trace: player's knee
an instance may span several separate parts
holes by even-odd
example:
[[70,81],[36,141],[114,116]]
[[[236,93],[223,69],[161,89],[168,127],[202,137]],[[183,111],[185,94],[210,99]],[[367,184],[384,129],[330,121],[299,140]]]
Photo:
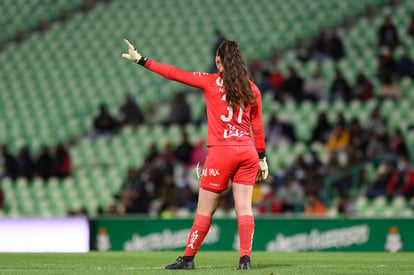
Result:
[[253,213],[252,208],[250,203],[241,205],[237,205],[237,202],[235,206],[236,215],[238,216],[249,215],[253,215]]

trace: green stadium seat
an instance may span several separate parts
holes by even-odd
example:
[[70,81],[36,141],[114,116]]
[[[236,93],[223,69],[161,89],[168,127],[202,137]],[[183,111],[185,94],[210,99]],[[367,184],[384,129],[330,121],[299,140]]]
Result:
[[386,197],[382,196],[377,196],[379,197],[374,198],[372,202],[372,206],[373,208],[374,214],[381,216],[389,215],[388,210],[388,203]]
[[404,197],[399,196],[394,198],[393,197],[391,204],[392,214],[395,216],[404,216],[407,208],[407,203]]

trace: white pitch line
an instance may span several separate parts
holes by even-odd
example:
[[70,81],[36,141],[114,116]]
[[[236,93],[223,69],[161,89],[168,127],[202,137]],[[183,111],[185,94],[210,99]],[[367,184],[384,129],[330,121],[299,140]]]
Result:
[[[161,266],[159,267],[132,267],[110,268],[99,267],[93,268],[60,268],[55,271],[73,271],[79,270],[100,271],[121,271],[142,270],[161,270],[165,267]],[[0,268],[0,271],[6,272],[9,271],[20,271],[18,270],[33,272],[35,271],[48,270],[48,268],[34,268],[30,269],[24,268],[25,269],[13,268]],[[229,265],[224,266],[202,265],[200,266],[196,266],[196,269],[201,269],[214,268],[221,267],[219,268],[230,267],[234,267]]]

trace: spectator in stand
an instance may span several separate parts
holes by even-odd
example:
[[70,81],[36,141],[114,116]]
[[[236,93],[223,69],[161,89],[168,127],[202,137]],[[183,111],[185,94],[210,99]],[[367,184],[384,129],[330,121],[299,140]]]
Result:
[[387,145],[386,141],[387,137],[382,138],[374,133],[367,131],[367,139],[368,141],[366,147],[365,156],[366,154],[366,159],[370,160],[378,158],[384,156],[387,152]]
[[326,145],[327,152],[331,154],[336,153],[340,151],[346,150],[348,145],[349,145],[349,132],[346,128],[344,124],[339,122],[340,123],[337,123],[332,131],[330,136]]
[[212,57],[214,57],[215,59],[217,52],[218,48],[222,42],[226,40],[226,38],[222,31],[220,29],[216,29],[214,32],[215,39],[214,42],[212,50]]
[[342,41],[338,34],[335,30],[321,30],[316,37],[311,47],[311,53],[312,57],[318,61],[322,61],[328,58],[332,59],[336,61],[343,57],[345,54],[344,46]]
[[309,61],[312,56],[312,43],[314,42],[304,38],[298,38],[297,41],[295,48],[296,54],[296,58],[301,61],[305,63],[305,62]]
[[396,66],[396,71],[397,75],[399,78],[408,77],[414,78],[414,64],[410,57],[405,53],[403,53],[397,61]]
[[270,71],[266,70],[260,70],[256,75],[254,78],[255,83],[257,83],[257,87],[259,88],[262,93],[271,93],[273,96],[276,92],[276,90],[269,81],[268,79],[270,75]]
[[321,73],[319,69],[316,69],[311,78],[306,79],[304,86],[304,98],[305,100],[309,100],[313,102],[316,102],[321,99],[326,97],[326,80],[322,74]]
[[335,77],[332,83],[330,90],[330,94],[329,96],[331,101],[340,100],[347,101],[347,102],[352,98],[352,94],[351,89],[347,81],[343,76],[341,71],[337,68],[335,72]]
[[293,179],[297,181],[302,184],[304,184],[304,182],[307,177],[307,172],[308,168],[304,158],[302,154],[298,154],[294,162],[293,163],[289,173],[292,175]]
[[414,14],[413,12],[410,18],[410,22],[409,20],[407,31],[408,35],[412,37],[413,39],[414,37]]
[[388,127],[386,122],[381,116],[380,110],[378,106],[376,106],[372,111],[369,119],[365,127],[366,131],[371,132],[372,132],[376,135],[382,137],[386,136]]
[[163,154],[166,161],[173,163],[176,159],[174,149],[172,144],[168,140],[164,146],[164,150]]
[[[338,174],[341,170],[341,166],[339,160],[338,154],[331,154],[330,153],[328,162],[326,166],[326,174],[329,175],[333,175]],[[338,182],[331,183],[336,186],[340,185]]]
[[[261,60],[257,60],[255,59],[250,61],[248,69],[253,80],[256,83],[260,82],[261,79],[264,74],[264,72],[268,72],[268,70],[263,68],[263,65]],[[260,90],[263,92],[266,92],[264,91]]]
[[350,199],[348,195],[344,194],[340,194],[339,198],[338,205],[337,209],[338,217],[341,217],[346,218],[354,216],[356,212],[354,205]]
[[[226,37],[220,29],[215,29],[214,34],[214,42],[212,48],[212,56],[214,61],[215,59],[215,57],[217,53],[217,50],[219,46],[222,42],[226,40]],[[213,62],[210,67],[209,70],[210,73],[214,73],[217,72],[217,68],[215,62]]]
[[190,160],[190,165],[195,165],[199,164],[201,167],[204,163],[207,155],[206,145],[206,141],[202,138],[202,140],[201,138],[193,149],[191,153]]
[[333,59],[335,61],[337,61],[343,57],[344,57],[345,53],[343,42],[336,31],[333,31],[329,33],[327,42],[326,51],[329,57]]
[[179,163],[175,163],[173,170],[173,180],[175,185],[178,189],[178,194],[175,195],[176,205],[180,208],[185,208],[193,210],[196,210],[197,205],[198,189],[193,192],[190,186],[190,181],[189,183],[190,178],[188,174],[188,170],[186,166]]
[[281,99],[279,93],[279,92],[284,80],[282,73],[278,70],[276,69],[271,72],[269,70],[269,74],[267,76],[267,80],[271,86],[275,89],[276,93],[274,98],[277,100],[281,101]]
[[162,205],[160,211],[162,216],[164,210],[170,210],[168,211],[174,210],[173,211],[179,208],[186,207],[188,203],[194,199],[193,195],[186,182],[178,183],[173,179],[175,179],[174,175],[170,173],[166,173],[164,177],[163,184],[161,188],[160,194],[160,198],[162,202]]
[[312,150],[310,153],[309,159],[307,162],[307,176],[310,178],[317,178],[315,177],[321,176],[326,172],[326,168],[323,164],[321,160],[317,154],[316,151]]
[[398,32],[390,17],[391,16],[386,16],[383,22],[378,31],[378,43],[380,47],[386,47],[390,49],[394,49],[395,47],[399,45],[399,39]]
[[379,108],[375,107],[372,111],[369,119],[365,127],[365,129],[368,134],[367,138],[368,142],[366,152],[366,156],[369,160],[384,155],[388,150],[388,126],[385,120],[381,116]]
[[378,169],[378,175],[377,175],[375,180],[374,181],[368,189],[366,193],[366,196],[370,199],[377,198],[375,197],[382,196],[387,196],[389,197],[393,195],[387,192],[387,186],[392,177],[392,176],[396,170],[395,164],[391,161],[386,160],[381,163]]
[[166,176],[169,175],[173,175],[174,171],[174,163],[169,161],[165,156],[165,154],[161,154],[158,156],[152,161],[150,173],[148,181],[152,184],[155,191],[156,196],[159,196],[161,188],[167,178]]
[[138,126],[144,122],[144,118],[143,114],[141,110],[134,100],[132,99],[131,95],[127,94],[125,97],[123,105],[121,106],[119,111],[120,113],[120,118],[121,124],[126,125]]
[[280,89],[280,90],[282,94],[282,98],[285,100],[291,98],[295,100],[297,102],[301,102],[303,99],[303,87],[304,81],[302,77],[298,75],[296,69],[290,66],[289,70],[289,74],[284,80]]
[[68,152],[63,144],[59,144],[56,149],[55,154],[54,160],[55,174],[58,178],[64,178],[69,176],[70,175],[71,167],[71,160]]
[[260,62],[254,61],[256,62],[251,62],[250,66],[250,70],[255,82],[262,93],[271,93],[276,101],[282,102],[282,96],[280,92],[281,87],[284,79],[282,73],[276,69],[273,72],[267,69],[263,69]]
[[400,129],[395,129],[393,134],[390,139],[389,146],[390,151],[391,153],[396,155],[399,157],[403,157],[408,158],[409,156],[409,154],[407,146],[404,140],[404,138]]
[[381,85],[377,93],[378,97],[381,101],[387,99],[396,99],[400,98],[401,94],[398,86],[397,79],[397,65],[390,52],[391,50],[385,49],[380,57],[380,59],[377,74],[380,81]]
[[150,162],[154,161],[156,158],[160,156],[160,152],[159,152],[157,147],[154,143],[150,145],[149,151],[147,157],[146,155],[146,159]]
[[331,124],[328,120],[327,114],[324,112],[322,112],[318,114],[318,116],[317,123],[314,129],[313,128],[312,136],[309,142],[311,143],[316,142],[320,142],[325,143],[328,141],[330,133],[332,129],[332,125]]
[[336,119],[336,123],[340,123],[346,127],[347,123],[345,116],[343,112],[338,112],[337,115]]
[[160,191],[160,196],[159,198],[161,202],[161,205],[159,211],[160,214],[164,219],[166,212],[172,212],[173,215],[177,210],[178,205],[176,198],[176,197],[179,193],[179,190],[175,184],[173,178],[174,180],[173,175],[169,174],[166,174]]
[[186,100],[185,94],[183,92],[179,92],[177,93],[176,93],[171,103],[170,104],[170,109],[169,113],[168,118],[164,123],[165,125],[176,124],[183,126],[188,123],[190,122],[191,116],[191,108],[187,101]]
[[99,108],[99,112],[98,116],[94,119],[94,123],[93,124],[94,128],[93,137],[110,137],[115,131],[117,127],[117,123],[107,110],[107,109],[104,104],[101,104]]
[[6,177],[10,177],[12,179],[16,179],[17,177],[17,164],[16,159],[9,151],[7,145],[5,145],[5,144],[1,146],[1,154],[0,163],[3,163],[4,170],[4,174]]
[[377,75],[379,79],[382,84],[391,84],[395,81],[396,73],[396,63],[391,54],[389,49],[385,48],[385,50],[384,48],[379,56]]
[[262,70],[264,71],[260,71],[260,75],[259,76],[255,78],[255,83],[256,82],[259,89],[264,93],[271,93],[275,101],[283,102],[280,93],[280,88],[283,82],[283,77],[281,73],[279,72],[272,73],[268,70]]
[[365,75],[364,73],[360,72],[357,77],[356,83],[354,87],[353,88],[353,97],[362,101],[365,101],[373,97],[373,86],[372,84]]
[[348,147],[348,154],[350,162],[355,164],[361,161],[365,158],[365,149],[367,145],[366,134],[365,130],[362,127],[358,118],[354,118],[351,122],[349,127],[350,137],[350,143]]
[[289,173],[285,176],[282,187],[281,185],[277,191],[276,198],[277,202],[278,200],[282,205],[282,212],[298,212],[303,211],[304,205],[304,190],[302,186],[289,175]]
[[408,199],[412,198],[414,195],[414,168],[410,167],[410,163],[408,157],[402,156],[398,161],[397,165],[397,169],[391,177],[387,185],[387,190],[388,194],[395,195],[401,195]]
[[295,142],[296,139],[294,129],[291,123],[285,122],[280,121],[276,116],[275,114],[272,114],[269,121],[267,128],[267,130],[265,133],[265,141],[271,144],[276,144],[291,143]]
[[27,179],[31,180],[35,172],[34,167],[35,169],[34,165],[28,146],[24,146],[20,148],[19,153],[16,160],[17,166],[17,176],[19,177],[23,177]]
[[386,121],[381,117],[379,108],[375,107],[372,111],[369,119],[365,127],[365,129],[368,135],[367,138],[368,142],[366,150],[366,158],[371,159],[383,155],[386,151],[388,147],[388,142],[387,129],[388,129]]
[[185,132],[183,132],[182,135],[182,140],[180,144],[177,147],[174,152],[175,159],[187,165],[190,163],[191,153],[193,149],[193,145],[190,142],[188,138],[188,134]]
[[326,32],[325,30],[321,30],[317,35],[311,45],[311,49],[310,51],[312,58],[316,59],[318,61],[322,61],[325,59],[329,58],[328,54],[327,53],[327,37]]
[[126,177],[121,188],[121,201],[126,213],[148,213],[149,203],[149,198],[143,184],[139,179],[135,170],[131,168],[129,168]]
[[350,138],[355,137],[353,136],[357,136],[361,137],[364,136],[364,130],[362,126],[361,125],[360,120],[356,117],[354,117],[351,121],[349,126],[349,130]]
[[51,155],[50,154],[49,149],[47,146],[43,146],[41,150],[41,152],[38,158],[36,163],[36,167],[37,175],[43,179],[46,180],[53,176],[54,168],[53,170],[53,165],[54,161]]
[[158,183],[157,186],[154,182],[155,177],[154,175],[154,171],[153,162],[150,162],[147,157],[146,159],[145,157],[143,165],[138,169],[137,174],[138,179],[142,184],[147,196],[149,197],[150,201],[158,197],[159,195],[159,189],[157,189]]
[[309,216],[323,216],[325,215],[327,211],[325,206],[324,204],[316,194],[312,192],[307,197],[305,204],[305,214]]

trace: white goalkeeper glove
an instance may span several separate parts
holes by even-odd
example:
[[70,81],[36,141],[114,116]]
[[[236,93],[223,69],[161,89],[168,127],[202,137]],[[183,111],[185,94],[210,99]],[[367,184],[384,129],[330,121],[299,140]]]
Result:
[[259,168],[258,173],[256,179],[256,181],[260,182],[266,180],[268,176],[268,165],[266,159],[266,157],[265,157],[259,160]]
[[145,61],[143,65],[140,63],[147,60],[145,59],[147,58],[143,57],[140,53],[138,53],[134,46],[128,39],[124,39],[124,42],[127,44],[128,48],[128,53],[126,54],[127,53],[122,54],[122,57],[126,59],[145,66]]

